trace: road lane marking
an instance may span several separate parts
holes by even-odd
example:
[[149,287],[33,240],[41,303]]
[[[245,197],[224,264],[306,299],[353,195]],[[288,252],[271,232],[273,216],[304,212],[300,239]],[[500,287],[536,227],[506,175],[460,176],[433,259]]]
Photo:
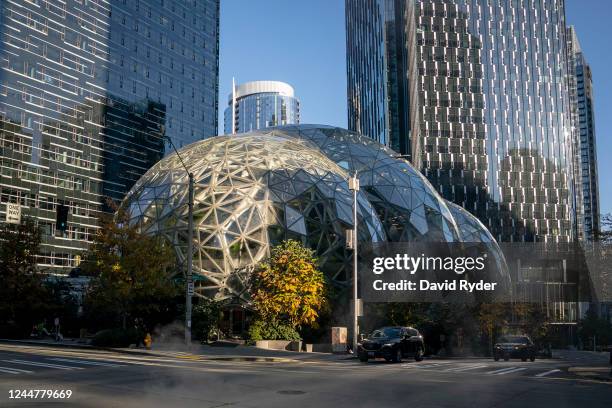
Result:
[[105,362],[99,362],[88,360],[77,360],[62,358],[50,358],[50,360],[68,363],[71,363],[87,365],[103,366],[110,367],[123,367],[126,365],[122,364],[117,364]]
[[84,369],[81,367],[65,366],[63,365],[46,363],[29,361],[13,359],[14,360],[3,360],[3,361],[16,364],[28,365],[49,368],[53,368],[67,370]]
[[543,377],[556,372],[560,372],[562,370],[558,369],[554,369],[552,370],[540,373],[534,376],[537,377]]
[[11,367],[0,367],[0,372],[2,372],[12,374],[18,374],[29,373],[33,373],[33,371],[28,370],[24,370]]
[[445,370],[443,371],[452,372],[461,372],[466,371],[483,368],[488,367],[488,365],[486,364],[478,364],[476,365],[467,366],[459,367],[453,367]]
[[4,369],[18,372],[23,373],[33,373],[33,371],[27,370],[11,367],[2,366],[1,369]]
[[524,367],[522,368],[515,368],[511,370],[507,370],[502,372],[499,372],[492,375],[502,375],[519,372],[520,371],[526,370],[528,369]]

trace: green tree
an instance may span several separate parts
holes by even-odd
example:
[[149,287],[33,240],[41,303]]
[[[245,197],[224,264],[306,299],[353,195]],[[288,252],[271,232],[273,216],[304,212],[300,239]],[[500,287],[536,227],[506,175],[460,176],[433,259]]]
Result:
[[608,213],[601,216],[600,221],[600,229],[595,231],[594,230],[595,239],[602,242],[607,243],[612,243],[612,214]]
[[6,331],[5,335],[22,336],[28,334],[33,324],[43,317],[47,308],[48,294],[43,285],[43,276],[36,266],[36,258],[41,240],[41,233],[33,220],[26,218],[21,224],[17,225],[2,223],[0,227],[0,324],[7,325],[2,331]]
[[513,312],[519,323],[522,332],[528,335],[533,340],[535,344],[542,346],[547,341],[550,330],[546,316],[540,305],[524,303],[515,303],[512,307]]
[[587,312],[584,319],[579,321],[578,332],[583,344],[592,344],[593,338],[595,338],[596,343],[602,345],[607,345],[612,343],[612,325],[608,320],[599,318],[595,309],[596,308],[590,307]]
[[221,309],[221,305],[217,301],[210,299],[198,299],[198,303],[193,307],[192,318],[192,332],[195,338],[200,341],[208,341],[213,336],[214,331],[218,333]]
[[126,329],[128,320],[141,320],[149,328],[158,323],[164,323],[163,316],[168,314],[174,300],[179,293],[179,288],[170,278],[176,266],[174,251],[162,238],[143,234],[137,227],[129,224],[127,213],[121,209],[117,209],[115,217],[105,215],[93,243],[85,257],[82,266],[84,273],[93,277],[91,285],[86,295],[85,304],[89,315],[107,316]]
[[253,304],[256,311],[260,318],[264,320],[281,321],[288,323],[291,327],[298,328],[302,326],[316,326],[318,317],[326,305],[325,278],[322,272],[317,268],[317,261],[312,250],[304,247],[300,242],[293,240],[287,240],[272,249],[270,258],[258,266],[251,276],[250,291]]
[[508,306],[500,303],[484,303],[479,305],[478,310],[478,319],[481,329],[485,334],[488,339],[489,345],[489,351],[492,352],[493,348],[493,343],[496,330],[502,327],[507,326],[508,322]]

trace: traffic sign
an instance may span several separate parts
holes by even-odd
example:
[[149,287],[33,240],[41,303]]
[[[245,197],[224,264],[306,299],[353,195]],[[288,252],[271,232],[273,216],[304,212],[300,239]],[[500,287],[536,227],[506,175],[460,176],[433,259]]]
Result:
[[19,204],[13,203],[7,203],[6,210],[6,221],[7,223],[16,224],[20,224],[21,222],[21,208]]

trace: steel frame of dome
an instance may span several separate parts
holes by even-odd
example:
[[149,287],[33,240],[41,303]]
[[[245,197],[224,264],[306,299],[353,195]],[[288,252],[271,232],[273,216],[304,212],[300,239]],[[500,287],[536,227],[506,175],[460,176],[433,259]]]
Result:
[[[195,179],[194,204],[194,277],[197,295],[215,299],[248,302],[246,280],[253,267],[269,255],[270,246],[289,238],[300,240],[316,251],[322,269],[335,285],[349,284],[352,251],[345,249],[345,230],[352,228],[352,193],[348,188],[348,174],[358,173],[362,189],[358,195],[359,242],[456,242],[491,239],[493,251],[501,251],[484,226],[468,212],[444,201],[424,177],[395,152],[373,140],[341,128],[316,125],[292,125],[259,130],[243,134],[219,136],[194,143],[178,151]],[[126,196],[122,204],[130,215],[130,223],[138,225],[144,233],[163,235],[175,248],[180,272],[185,264],[187,247],[188,177],[175,152],[164,158],[143,175]]]
[[[194,278],[198,295],[219,299],[235,299],[246,300],[246,280],[251,268],[269,254],[269,245],[290,238],[299,239],[315,250],[329,278],[340,285],[349,281],[351,252],[345,249],[344,231],[352,227],[352,193],[348,188],[346,172],[306,141],[286,136],[253,132],[245,134],[217,137],[192,144],[182,149],[180,153],[186,165],[194,175],[195,182],[194,197]],[[187,189],[188,177],[175,153],[161,160],[140,179],[128,194],[123,204],[130,215],[130,223],[138,225],[144,233],[160,234],[174,245],[180,265],[185,263],[187,244]],[[358,220],[360,227],[359,240],[377,242],[386,240],[384,230],[365,195],[361,192],[358,196]]]
[[292,136],[311,141],[332,160],[352,174],[357,172],[361,187],[376,210],[390,241],[395,242],[419,241],[438,242],[460,242],[459,233],[455,221],[444,201],[425,177],[417,171],[404,159],[391,149],[368,137],[337,127],[314,125],[289,125],[268,129],[271,133]]

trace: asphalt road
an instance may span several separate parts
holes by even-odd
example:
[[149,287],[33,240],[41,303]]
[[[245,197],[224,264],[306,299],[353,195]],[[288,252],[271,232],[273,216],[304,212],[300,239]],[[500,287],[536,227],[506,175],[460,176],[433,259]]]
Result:
[[[612,407],[612,383],[577,378],[566,370],[572,363],[564,360],[540,360],[532,363],[513,360],[508,362],[479,359],[406,361],[400,365],[376,361],[364,365],[355,360],[292,362],[215,361],[186,353],[167,353],[162,356],[135,355],[109,352],[0,344],[0,407],[48,406],[99,407],[285,407],[490,407]],[[33,398],[37,389],[71,391],[71,397],[62,399]],[[10,390],[25,390],[29,398],[10,399]]]

